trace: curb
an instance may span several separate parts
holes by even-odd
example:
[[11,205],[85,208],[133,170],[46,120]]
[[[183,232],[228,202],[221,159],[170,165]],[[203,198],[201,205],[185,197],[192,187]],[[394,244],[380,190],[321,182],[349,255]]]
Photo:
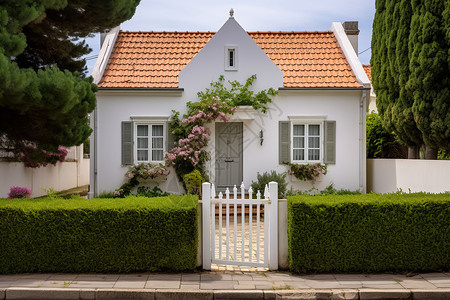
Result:
[[82,289],[60,288],[23,288],[14,287],[8,288],[0,289],[0,300],[50,300],[54,299],[79,300],[117,300],[121,299],[140,300],[188,300],[192,299],[209,300],[246,299],[250,300],[301,299],[315,299],[320,300],[331,299],[354,300],[370,300],[387,299],[398,300],[402,299],[415,300],[424,300],[428,299],[439,300],[450,300],[450,289],[428,290],[407,289],[403,290],[357,289],[322,289],[282,290],[185,290],[163,289]]

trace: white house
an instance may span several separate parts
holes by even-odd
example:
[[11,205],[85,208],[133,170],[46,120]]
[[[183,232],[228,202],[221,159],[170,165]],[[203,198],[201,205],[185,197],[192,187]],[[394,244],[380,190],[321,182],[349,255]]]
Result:
[[[247,187],[255,180],[258,172],[272,171],[285,172],[288,167],[281,162],[308,163],[319,162],[328,164],[328,173],[315,183],[315,187],[321,189],[334,183],[335,188],[366,191],[365,117],[370,89],[370,82],[341,23],[332,23],[331,31],[299,32],[246,32],[231,15],[218,32],[130,32],[113,29],[105,37],[93,74],[95,82],[99,87],[96,108],[91,119],[94,132],[91,142],[91,196],[115,190],[125,181],[124,175],[130,165],[138,162],[137,135],[158,140],[154,149],[150,143],[144,151],[148,161],[162,162],[162,154],[167,148],[168,135],[167,126],[172,110],[185,113],[187,101],[197,101],[197,92],[204,90],[222,74],[226,80],[236,80],[243,82],[254,73],[258,76],[252,88],[257,91],[272,87],[280,93],[273,98],[266,115],[247,106],[239,108],[228,123],[218,122],[209,125],[212,133],[208,149],[212,156],[207,166],[211,181],[220,187],[244,183]],[[170,192],[183,193],[182,186],[176,178],[175,172],[171,172],[166,181],[159,183],[162,189]],[[294,190],[311,189],[311,183],[289,178],[289,184]]]

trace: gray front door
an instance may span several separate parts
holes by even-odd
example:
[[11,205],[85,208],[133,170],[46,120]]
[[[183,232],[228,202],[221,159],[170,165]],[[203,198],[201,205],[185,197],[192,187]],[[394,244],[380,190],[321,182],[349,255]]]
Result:
[[215,180],[217,189],[222,190],[227,187],[233,187],[233,185],[240,186],[243,179],[243,122],[231,122],[229,123],[216,123],[215,126],[216,141],[215,154],[216,161],[215,162]]

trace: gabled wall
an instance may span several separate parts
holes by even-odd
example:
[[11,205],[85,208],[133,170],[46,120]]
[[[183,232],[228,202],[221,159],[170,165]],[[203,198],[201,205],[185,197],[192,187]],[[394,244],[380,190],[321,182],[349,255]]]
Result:
[[[179,87],[184,88],[185,92],[184,97],[188,100],[197,101],[197,92],[202,91],[209,87],[209,83],[217,81],[220,75],[224,75],[226,80],[234,81],[235,80],[244,83],[246,79],[255,74],[257,75],[257,79],[254,83],[253,90],[257,91],[271,87],[277,89],[283,86],[283,73],[275,64],[261,49],[240,25],[231,17],[196,56],[191,61],[180,73],[179,78]],[[225,54],[226,46],[237,46],[237,71],[225,71]]]

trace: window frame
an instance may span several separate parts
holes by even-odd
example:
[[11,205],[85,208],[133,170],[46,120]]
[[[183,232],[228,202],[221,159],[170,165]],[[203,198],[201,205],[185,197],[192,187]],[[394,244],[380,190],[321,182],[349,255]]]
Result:
[[[164,163],[164,152],[166,152],[167,134],[166,122],[158,121],[134,121],[133,124],[133,146],[134,164],[145,162],[156,163]],[[148,126],[148,160],[138,160],[138,131],[137,129],[139,125],[144,125]],[[152,131],[154,125],[162,126],[162,136],[163,140],[162,144],[163,158],[162,160],[153,160],[153,146],[152,142],[153,136],[153,129]],[[159,147],[157,150],[161,150]]]
[[[318,121],[314,120],[308,121],[290,121],[290,129],[291,133],[290,138],[290,150],[291,162],[294,163],[304,164],[309,163],[323,163],[324,159],[324,121]],[[319,160],[309,160],[309,151],[318,148],[309,148],[309,136],[310,138],[309,130],[310,125],[319,125]],[[294,125],[304,125],[304,148],[294,148],[294,137],[298,137],[294,135]],[[304,149],[304,160],[294,160],[294,149]]]
[[[225,45],[224,56],[224,67],[225,71],[237,71],[238,69],[238,46],[236,45]],[[230,65],[230,52],[234,53],[233,54],[233,66]]]

